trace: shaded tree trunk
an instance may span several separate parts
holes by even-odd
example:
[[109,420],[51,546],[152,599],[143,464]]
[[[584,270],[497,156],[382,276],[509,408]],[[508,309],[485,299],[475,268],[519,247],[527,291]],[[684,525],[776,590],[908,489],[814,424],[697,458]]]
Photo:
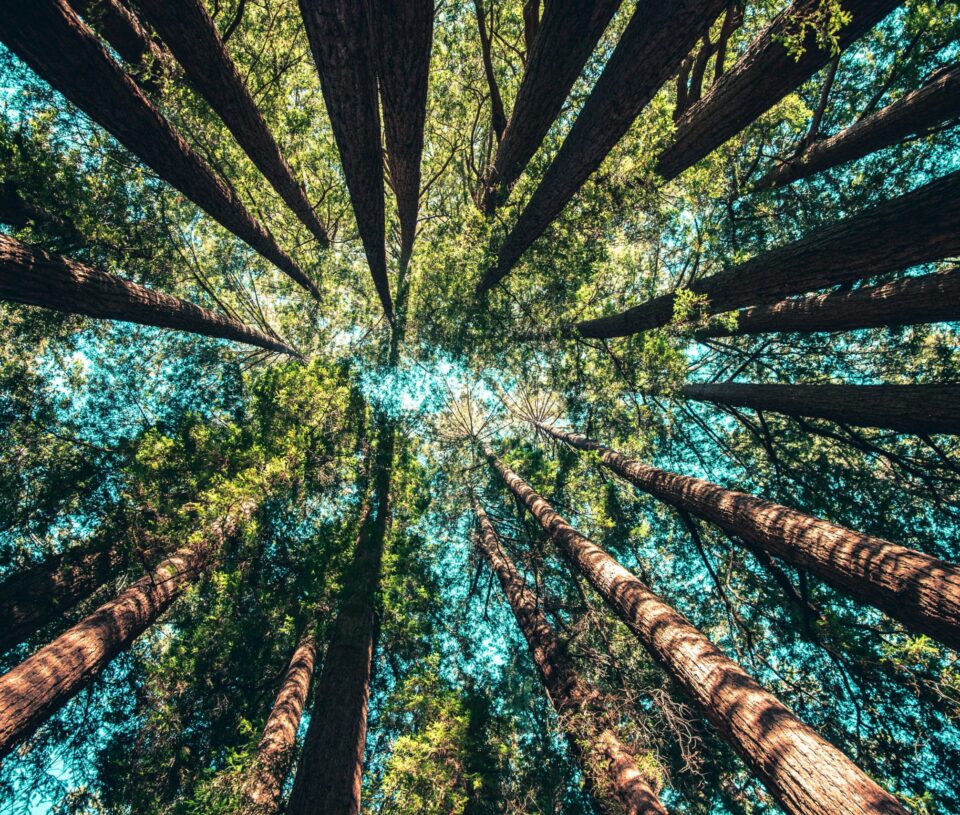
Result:
[[524,61],[525,65],[529,64],[531,54],[539,31],[540,21],[540,0],[525,0],[522,11],[524,40]]
[[905,815],[906,810],[832,745],[806,726],[784,705],[716,647],[687,620],[599,547],[576,531],[487,447],[483,453],[506,485],[636,637],[707,716],[719,733],[728,741],[786,811],[795,815],[835,815],[839,813]]
[[[960,172],[955,172],[911,192],[831,225],[819,229],[797,241],[761,254],[741,264],[689,284],[690,291],[707,297],[706,312],[719,313],[746,306],[776,303],[786,297],[851,282],[951,256],[960,252]],[[625,336],[668,324],[674,315],[674,294],[666,294],[616,314],[577,323],[576,328],[583,337],[606,338]]]
[[598,453],[605,466],[641,490],[674,507],[707,520],[746,542],[749,548],[757,547],[821,578],[865,603],[875,606],[913,630],[926,634],[956,649],[960,648],[960,566],[893,543],[845,528],[742,492],[732,491],[706,481],[661,470],[630,459],[586,437],[537,423],[539,429],[575,448]]
[[[502,140],[507,121],[504,107],[495,74],[492,58],[492,45],[493,31],[488,31],[484,6],[485,0],[474,0],[474,4],[478,27],[481,49],[482,63],[490,97],[491,109],[491,126],[499,144]],[[491,0],[491,30],[493,26],[493,0]]]
[[542,612],[536,594],[529,589],[513,563],[500,546],[499,538],[489,518],[474,498],[474,511],[480,526],[478,545],[497,576],[525,639],[544,685],[573,751],[585,772],[591,779],[591,787],[605,812],[635,815],[665,815],[666,811],[658,798],[654,784],[640,772],[631,754],[610,729],[599,690],[581,679],[566,649]]
[[684,58],[725,6],[724,0],[678,0],[669,4],[648,0],[640,0],[625,31],[556,157],[500,249],[496,265],[489,268],[478,288],[481,293],[498,283],[512,268],[523,253],[557,216],[628,130],[635,119],[667,79],[676,72]]
[[319,299],[318,288],[276,243],[273,237],[251,217],[234,191],[209,167],[144,95],[133,80],[107,52],[93,33],[63,0],[37,0],[29,3],[6,3],[0,18],[0,37],[9,48],[52,86],[112,134],[120,143],[228,230],[245,242]]
[[206,336],[222,338],[280,353],[299,356],[295,350],[281,341],[236,321],[172,296],[161,293],[87,266],[64,257],[50,254],[0,234],[0,299],[98,318],[115,320],[186,331]]
[[156,82],[165,57],[164,52],[133,12],[120,0],[69,0],[70,6],[93,28],[99,32],[127,65],[135,69],[147,69],[144,76],[138,77],[143,85],[151,90],[156,90]]

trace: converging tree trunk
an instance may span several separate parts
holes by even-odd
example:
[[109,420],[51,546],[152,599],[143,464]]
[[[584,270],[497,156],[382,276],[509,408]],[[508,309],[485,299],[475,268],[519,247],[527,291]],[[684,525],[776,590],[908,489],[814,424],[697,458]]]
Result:
[[119,55],[127,65],[135,69],[148,68],[146,75],[139,80],[150,89],[156,89],[156,76],[164,61],[165,55],[162,49],[132,11],[120,0],[69,0],[70,6],[93,28],[101,33],[103,37]]
[[172,296],[161,293],[87,266],[67,258],[47,253],[0,234],[0,299],[98,318],[109,319],[180,330],[212,337],[222,338],[293,356],[300,356],[295,350],[281,341],[236,321]]
[[861,815],[905,815],[906,810],[838,750],[798,719],[785,705],[765,690],[739,666],[728,658],[686,619],[613,558],[570,526],[546,501],[485,447],[485,456],[514,495],[649,652],[707,716],[719,733],[728,741],[786,811],[795,815],[835,815],[840,812]]
[[[818,230],[794,242],[761,254],[734,267],[691,283],[688,289],[706,297],[705,312],[715,314],[738,308],[776,303],[786,297],[851,282],[960,254],[960,172],[955,172],[902,196]],[[619,313],[578,323],[575,328],[585,338],[606,338],[625,336],[665,325],[673,319],[675,294],[660,296]]]
[[960,566],[890,542],[854,531],[742,492],[728,490],[704,480],[684,476],[642,464],[584,436],[536,423],[543,432],[575,448],[598,453],[603,464],[622,478],[665,503],[714,523],[738,538],[819,577],[868,604],[877,607],[912,630],[928,635],[955,649],[960,649]]
[[542,612],[537,596],[529,589],[513,563],[501,547],[498,536],[490,519],[474,498],[474,511],[480,526],[478,545],[497,576],[528,646],[550,700],[559,717],[573,751],[591,781],[591,787],[604,811],[610,813],[623,812],[629,815],[665,815],[666,811],[658,798],[654,783],[639,770],[629,751],[610,729],[598,689],[581,679],[566,649]]
[[63,0],[38,0],[29,3],[5,2],[0,19],[0,37],[9,48],[52,86],[112,134],[117,140],[158,174],[222,225],[319,299],[318,288],[278,245],[274,239],[247,211],[234,191],[209,167],[144,95],[133,80],[109,54],[93,33]]

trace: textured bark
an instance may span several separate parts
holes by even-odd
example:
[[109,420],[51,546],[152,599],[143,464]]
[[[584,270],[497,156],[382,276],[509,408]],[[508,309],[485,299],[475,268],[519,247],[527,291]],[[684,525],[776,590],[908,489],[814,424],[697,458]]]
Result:
[[830,293],[804,298],[788,299],[772,305],[743,309],[738,312],[736,327],[730,328],[720,325],[711,326],[697,333],[698,338],[784,332],[844,331],[867,328],[899,326],[952,321],[960,321],[960,268],[952,268],[933,274],[905,278],[883,285],[861,288],[854,291]]
[[[955,172],[902,196],[818,230],[799,240],[764,253],[727,270],[693,282],[688,289],[707,298],[707,313],[719,313],[746,306],[776,303],[784,298],[907,268],[917,264],[939,260],[960,253],[960,172]],[[616,314],[579,323],[575,326],[583,337],[606,338],[626,336],[670,323],[674,312],[674,294],[666,294]]]
[[[103,37],[127,64],[133,67],[141,67],[150,62],[155,71],[164,62],[165,55],[162,49],[154,40],[150,33],[130,9],[120,0],[69,0],[70,6],[94,28],[101,33]],[[147,79],[152,85],[155,78],[148,75]]]
[[[666,181],[676,177],[755,120],[831,60],[831,49],[818,46],[815,26],[810,27],[802,43],[803,51],[798,60],[790,54],[783,36],[796,34],[801,21],[810,19],[828,0],[797,0],[790,7],[779,14],[754,40],[744,54],[698,102],[690,106],[678,122],[673,143],[660,155],[656,171]],[[839,32],[838,45],[842,49],[850,45],[900,4],[898,0],[844,0],[841,7],[852,15],[852,21]]]
[[921,134],[960,115],[960,65],[939,73],[925,86],[904,96],[890,105],[832,136],[812,144],[795,157],[780,164],[764,176],[753,188],[757,190],[783,186],[841,164],[861,158],[873,152],[898,143],[910,136]]
[[416,233],[419,202],[429,69],[433,32],[434,0],[369,0],[377,53],[377,68],[383,112],[383,124],[389,173],[397,203],[401,235],[400,268],[405,268],[411,256]]
[[724,382],[718,383],[691,384],[682,387],[681,394],[685,398],[798,416],[821,418],[845,424],[888,429],[903,433],[926,434],[935,433],[960,434],[960,384],[854,385],[828,384],[761,384]]
[[622,137],[664,82],[676,72],[681,62],[723,8],[725,0],[677,0],[671,3],[641,0],[576,121],[547,172],[500,249],[496,265],[488,269],[479,287],[481,292],[493,286],[508,273],[522,254],[557,216]]
[[497,576],[525,639],[551,702],[559,717],[573,751],[591,781],[590,786],[605,812],[622,812],[631,815],[665,815],[666,811],[660,802],[653,784],[638,769],[632,755],[609,728],[599,691],[580,677],[572,660],[542,611],[536,594],[529,590],[514,564],[500,546],[498,536],[488,516],[475,500],[474,510],[480,526],[478,545]]
[[5,756],[98,675],[111,660],[129,647],[136,638],[151,626],[182,592],[202,571],[207,561],[205,548],[180,549],[151,572],[29,658],[0,678],[0,758]]
[[227,229],[254,249],[319,299],[319,292],[315,285],[278,246],[272,236],[250,216],[233,190],[218,177],[144,95],[133,80],[107,52],[93,33],[63,0],[37,0],[29,3],[5,2],[0,15],[0,37],[9,48],[52,86],[104,128],[148,166]]
[[703,634],[653,592],[645,584],[560,517],[548,503],[486,448],[484,454],[518,500],[525,505],[540,525],[650,653],[708,717],[721,736],[727,740],[785,810],[794,815],[834,815],[841,812],[850,815],[905,815],[906,810],[832,745],[806,726],[784,705],[713,645]]
[[185,331],[206,336],[222,338],[282,353],[298,356],[297,352],[282,342],[236,321],[172,296],[161,293],[87,266],[64,257],[47,253],[0,234],[0,299],[104,319],[111,319]]
[[617,8],[622,0],[552,0],[546,6],[528,55],[523,76],[511,114],[485,183],[484,210],[491,215],[498,203],[505,198],[535,153],[561,110],[565,100]]
[[318,73],[357,224],[373,280],[386,315],[392,321],[393,309],[386,269],[384,189],[377,80],[367,3],[356,0],[299,0],[300,9]]
[[221,39],[214,23],[201,0],[182,0],[173,4],[167,0],[137,0],[139,10],[156,30],[184,70],[187,78],[220,117],[248,156],[288,206],[321,244],[326,245],[329,241],[326,231],[314,212],[303,187],[295,178]]
[[926,634],[956,649],[960,649],[960,566],[872,536],[867,535],[745,493],[729,490],[706,481],[661,470],[627,458],[616,451],[583,436],[538,424],[543,431],[577,449],[596,452],[605,466],[641,490],[670,505],[707,520],[746,542],[809,572],[902,622],[907,628]]

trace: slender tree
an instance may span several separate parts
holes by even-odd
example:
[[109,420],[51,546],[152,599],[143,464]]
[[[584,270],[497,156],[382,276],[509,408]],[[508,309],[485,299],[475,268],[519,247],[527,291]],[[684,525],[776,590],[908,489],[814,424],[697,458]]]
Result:
[[172,296],[144,287],[61,256],[50,254],[0,234],[0,299],[98,318],[109,319],[180,330],[212,337],[222,338],[293,356],[300,356],[295,350],[281,341],[236,321]]
[[485,7],[485,0],[474,0],[474,5],[480,42],[480,49],[484,73],[487,83],[491,109],[491,129],[496,138],[498,143],[502,140],[507,122],[504,106],[495,73],[492,56],[492,50],[494,18],[493,12],[495,0],[491,0],[491,10],[490,29],[488,31]]
[[551,702],[559,717],[573,751],[591,780],[591,788],[598,797],[604,812],[623,812],[632,815],[665,815],[666,811],[658,798],[654,784],[637,767],[629,751],[607,725],[603,702],[597,689],[581,678],[564,645],[546,619],[536,594],[530,590],[505,551],[501,548],[498,535],[489,517],[474,498],[474,510],[480,529],[477,543],[497,577],[525,639]]
[[784,809],[794,815],[834,815],[839,812],[884,815],[905,815],[906,810],[838,750],[798,719],[787,707],[712,644],[704,635],[612,557],[570,526],[550,505],[496,456],[490,446],[484,446],[484,455],[519,502],[523,504],[575,568],[579,570],[649,652],[705,714],[720,734],[729,742]]
[[120,0],[69,0],[70,6],[93,28],[97,30],[126,63],[133,68],[141,68],[146,67],[153,70],[146,76],[148,88],[155,89],[156,84],[154,75],[165,60],[164,51],[151,34],[127,5]]
[[134,81],[109,54],[93,33],[63,0],[42,0],[26,3],[3,2],[0,18],[0,37],[7,46],[39,75],[107,130],[122,144],[164,179],[236,236],[248,244],[316,297],[320,296],[317,287],[278,245],[272,236],[252,218],[230,186],[211,169],[144,95]]

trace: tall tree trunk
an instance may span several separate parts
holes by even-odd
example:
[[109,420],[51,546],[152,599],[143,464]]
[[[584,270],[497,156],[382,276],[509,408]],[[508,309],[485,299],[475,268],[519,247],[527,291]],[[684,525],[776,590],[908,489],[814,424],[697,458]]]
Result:
[[[816,21],[818,15],[828,7],[829,0],[797,0],[790,7],[779,14],[754,40],[743,55],[697,103],[690,106],[678,122],[673,143],[660,155],[656,170],[664,181],[669,181],[710,153],[755,120],[826,64],[833,55],[830,47],[818,45],[817,25],[809,26],[801,44],[802,52],[798,58],[789,51],[786,38],[796,37],[803,22]],[[843,0],[842,9],[852,15],[852,21],[840,30],[837,44],[842,50],[855,41],[900,4],[900,0]]]
[[854,531],[742,492],[729,490],[703,480],[672,473],[637,462],[584,436],[537,423],[540,430],[577,449],[598,453],[603,464],[633,485],[672,506],[705,519],[746,542],[749,548],[757,547],[819,577],[897,619],[908,628],[928,635],[955,649],[960,649],[960,566],[890,542]]
[[713,325],[697,332],[697,338],[790,332],[843,331],[867,328],[912,325],[960,320],[960,267],[931,274],[905,278],[883,285],[861,288],[853,291],[829,293],[805,298],[787,299],[769,306],[760,306],[743,309],[737,312],[736,326]]
[[292,656],[259,743],[252,768],[244,786],[243,799],[240,811],[243,815],[276,815],[279,809],[283,784],[290,767],[296,745],[296,736],[314,672],[317,650],[315,626],[311,623],[304,632]]
[[0,758],[4,757],[99,674],[113,658],[128,648],[137,637],[146,630],[201,573],[209,559],[205,547],[183,548],[164,561],[151,573],[142,578],[29,658],[0,678]]
[[52,86],[112,134],[123,145],[164,179],[236,236],[248,244],[316,297],[320,296],[317,287],[279,246],[271,235],[251,217],[234,191],[209,167],[144,95],[133,80],[107,52],[94,34],[63,0],[36,0],[27,4],[10,0],[3,3],[0,15],[0,37],[9,48]]
[[104,319],[111,319],[165,328],[171,328],[212,337],[222,338],[294,356],[300,356],[295,350],[281,341],[236,321],[172,296],[161,293],[87,266],[64,257],[50,254],[0,234],[0,299]]
[[684,58],[724,7],[726,0],[679,0],[669,3],[640,0],[628,25],[572,128],[547,172],[500,249],[496,265],[489,268],[478,288],[481,293],[498,283],[512,268],[523,253],[557,216],[628,130],[636,118],[666,80],[676,72]]
[[488,32],[484,7],[485,0],[474,0],[474,4],[480,41],[482,62],[489,93],[491,106],[491,128],[499,144],[502,140],[507,121],[503,104],[493,65],[492,54],[494,0],[491,0],[491,12],[490,29]]
[[377,50],[377,67],[383,112],[383,125],[391,184],[396,195],[401,235],[400,267],[405,268],[411,256],[417,228],[429,69],[433,34],[434,0],[368,0]]
[[140,11],[156,30],[184,70],[187,78],[220,117],[248,156],[299,219],[323,246],[329,243],[328,234],[314,212],[303,187],[296,179],[235,65],[227,52],[214,23],[201,0],[184,0],[174,3],[163,0],[137,0]]
[[806,726],[784,705],[716,647],[695,627],[604,551],[569,525],[548,503],[485,447],[485,456],[517,499],[527,508],[550,537],[651,654],[705,714],[720,734],[728,741],[786,811],[795,815],[835,815],[840,812],[861,815],[905,815],[906,810],[832,745]]
[[127,65],[135,69],[148,68],[147,75],[140,81],[152,90],[156,89],[156,76],[165,59],[164,52],[133,12],[120,0],[69,0],[70,6],[93,28],[101,33],[103,37],[119,55]]
[[925,86],[904,96],[890,105],[832,136],[812,144],[796,156],[780,164],[765,175],[753,186],[754,190],[780,187],[830,168],[861,158],[873,152],[898,143],[912,135],[921,134],[960,115],[960,65],[940,72]]
[[[537,150],[562,108],[563,104],[619,5],[622,0],[551,0],[546,6],[528,54],[522,81],[509,119],[492,165],[484,182],[483,208],[487,215],[492,214],[499,202],[505,198]],[[527,3],[524,7],[526,20],[526,10],[539,4]]]
[[598,690],[580,678],[572,659],[542,612],[537,596],[529,590],[514,564],[500,546],[499,538],[489,517],[474,498],[474,511],[480,526],[478,544],[498,579],[525,639],[551,702],[559,717],[573,751],[591,782],[591,786],[605,813],[623,812],[632,815],[665,815],[666,811],[660,802],[653,783],[639,771],[631,754],[610,729]]
[[901,433],[926,434],[935,433],[960,434],[960,384],[856,385],[832,384],[763,384],[724,382],[688,384],[680,388],[683,398],[798,416],[821,418],[845,424],[894,430]]
[[321,83],[321,87],[340,157],[354,213],[375,287],[387,318],[393,321],[393,308],[386,268],[384,188],[377,79],[367,3],[359,0],[299,0],[301,13]]
[[[707,297],[706,312],[719,313],[746,306],[776,303],[787,297],[904,269],[917,264],[938,260],[960,253],[960,170],[906,194],[814,232],[797,241],[761,254],[741,264],[690,284],[690,291]],[[675,294],[666,294],[616,314],[578,323],[575,327],[583,337],[608,338],[626,336],[668,324],[673,319]]]

